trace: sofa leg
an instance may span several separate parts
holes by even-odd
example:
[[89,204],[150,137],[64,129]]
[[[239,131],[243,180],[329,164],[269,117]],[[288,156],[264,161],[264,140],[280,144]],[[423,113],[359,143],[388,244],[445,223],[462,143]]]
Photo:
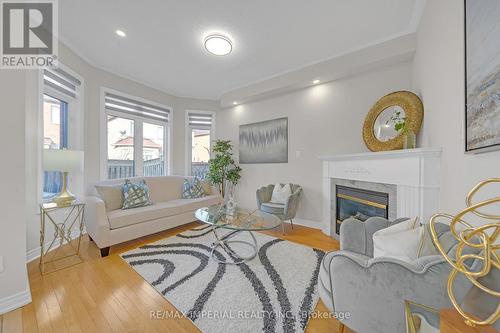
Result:
[[291,225],[292,231],[293,229],[293,219],[290,219]]
[[281,226],[282,224],[282,234],[284,235],[286,233],[285,228],[285,224],[283,220]]
[[107,257],[109,254],[110,247],[104,247],[106,248],[102,248],[100,249],[101,257]]

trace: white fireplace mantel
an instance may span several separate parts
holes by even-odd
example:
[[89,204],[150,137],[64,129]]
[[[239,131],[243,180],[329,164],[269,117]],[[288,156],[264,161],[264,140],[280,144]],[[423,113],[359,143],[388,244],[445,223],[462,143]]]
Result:
[[332,212],[332,179],[340,179],[397,185],[397,217],[408,217],[419,216],[423,222],[427,222],[431,215],[437,211],[438,207],[440,180],[440,170],[441,148],[420,148],[414,149],[380,152],[376,152],[323,156],[319,157],[323,163],[323,232],[335,237],[331,222],[336,212]]

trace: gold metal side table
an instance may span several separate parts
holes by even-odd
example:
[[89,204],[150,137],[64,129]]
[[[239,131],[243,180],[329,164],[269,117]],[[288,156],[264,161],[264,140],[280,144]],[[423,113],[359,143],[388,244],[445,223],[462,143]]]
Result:
[[[53,203],[45,203],[40,205],[40,244],[41,252],[39,266],[41,273],[46,274],[84,262],[80,256],[80,247],[84,224],[84,212],[85,204],[77,202],[68,206],[60,207]],[[53,240],[46,246],[45,241],[47,224],[54,226]],[[47,270],[45,266],[51,263],[52,268]],[[72,239],[75,232],[77,232],[77,237]]]
[[406,300],[404,303],[405,310],[406,332],[409,333],[431,332],[440,333],[440,322],[439,311],[430,307]]

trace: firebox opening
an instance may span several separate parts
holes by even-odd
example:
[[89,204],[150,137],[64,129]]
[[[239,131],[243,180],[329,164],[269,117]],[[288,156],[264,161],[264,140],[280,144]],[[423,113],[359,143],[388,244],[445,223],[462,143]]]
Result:
[[370,217],[376,216],[388,218],[388,213],[389,195],[385,193],[355,188],[344,186],[336,185],[336,233],[340,234],[340,226],[343,221],[348,218],[353,217],[361,221],[364,221]]

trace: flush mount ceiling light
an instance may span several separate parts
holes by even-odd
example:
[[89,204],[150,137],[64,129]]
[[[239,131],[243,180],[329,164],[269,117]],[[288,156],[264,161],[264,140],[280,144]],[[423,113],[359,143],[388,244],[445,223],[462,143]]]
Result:
[[218,34],[214,34],[206,37],[204,41],[204,45],[206,50],[210,53],[219,56],[223,56],[231,53],[232,49],[232,44],[230,40],[226,37]]
[[233,104],[234,105],[238,105],[238,102],[234,101]]
[[321,82],[319,81],[321,80],[317,79],[313,81],[313,84],[318,84]]
[[126,33],[123,31],[118,29],[118,30],[115,31],[115,32],[118,36],[123,38],[126,37]]

